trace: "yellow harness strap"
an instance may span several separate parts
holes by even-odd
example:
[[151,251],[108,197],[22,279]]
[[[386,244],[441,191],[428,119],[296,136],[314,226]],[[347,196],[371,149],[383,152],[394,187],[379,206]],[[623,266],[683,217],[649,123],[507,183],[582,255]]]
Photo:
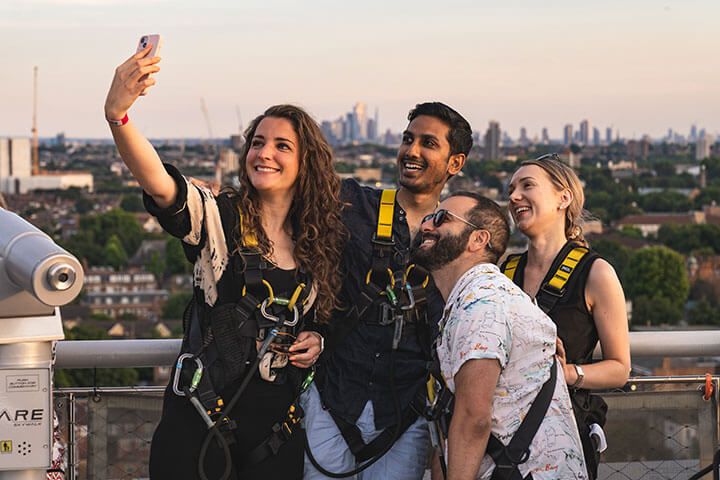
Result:
[[574,247],[567,255],[558,268],[548,284],[559,292],[562,292],[576,267],[580,261],[589,251],[589,249],[585,247]]
[[518,255],[513,255],[508,258],[503,267],[503,273],[512,281],[514,281],[514,277],[520,260],[522,256],[521,254],[516,254]]
[[243,217],[242,212],[238,208],[239,216],[240,234],[241,236],[242,246],[246,248],[253,249],[258,247],[258,241],[254,231],[246,227]]
[[392,227],[396,194],[396,190],[392,189],[386,189],[382,191],[378,215],[378,220],[376,233],[376,237],[381,240],[392,240]]

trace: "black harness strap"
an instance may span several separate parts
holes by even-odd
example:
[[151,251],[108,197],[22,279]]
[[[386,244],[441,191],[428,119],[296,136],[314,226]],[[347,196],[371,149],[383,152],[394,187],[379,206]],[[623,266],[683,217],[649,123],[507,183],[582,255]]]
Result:
[[491,456],[495,463],[495,468],[490,480],[523,480],[518,467],[530,458],[530,446],[546,414],[552,399],[557,378],[557,362],[555,358],[551,368],[550,377],[543,385],[518,429],[507,446],[491,434],[488,441],[487,454]]
[[[364,462],[380,454],[394,438],[396,432],[397,426],[387,427],[383,432],[370,442],[366,444],[363,439],[360,430],[356,424],[348,422],[344,420],[329,410],[328,410],[339,429],[349,448],[355,457],[358,463]],[[401,419],[400,424],[400,432],[403,433],[416,421],[419,416],[414,406],[407,409]]]

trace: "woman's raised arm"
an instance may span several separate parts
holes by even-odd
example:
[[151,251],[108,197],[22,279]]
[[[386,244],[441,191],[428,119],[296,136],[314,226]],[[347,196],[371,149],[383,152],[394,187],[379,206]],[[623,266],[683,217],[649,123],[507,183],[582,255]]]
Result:
[[111,132],[121,157],[142,188],[150,195],[159,207],[167,207],[174,203],[177,195],[177,188],[175,183],[165,170],[157,153],[150,143],[129,120],[122,125],[116,125],[111,122],[124,119],[132,105],[146,89],[154,85],[157,81],[148,75],[158,72],[160,57],[147,58],[152,46],[148,45],[145,49],[132,56],[117,68],[105,103],[105,114],[110,123]]

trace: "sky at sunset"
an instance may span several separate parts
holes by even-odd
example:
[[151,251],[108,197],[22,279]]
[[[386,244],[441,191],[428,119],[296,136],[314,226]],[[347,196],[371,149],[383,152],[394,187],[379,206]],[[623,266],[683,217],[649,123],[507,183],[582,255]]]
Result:
[[32,70],[39,66],[39,133],[43,138],[64,131],[68,137],[110,137],[103,115],[103,102],[115,67],[132,54],[141,34],[160,33],[165,37],[158,85],[129,112],[147,137],[202,137],[208,134],[199,103],[204,98],[216,138],[237,132],[239,108],[244,124],[271,104],[290,102],[304,106],[319,120],[337,118],[359,100],[380,111],[380,129],[403,129],[408,108],[421,101],[438,99],[454,106],[469,119],[475,130],[485,131],[488,120],[496,120],[515,138],[523,125],[533,137],[546,125],[552,138],[560,138],[564,123],[578,124],[584,117],[602,130],[611,125],[627,138],[664,135],[669,127],[687,136],[691,123],[720,134],[720,4],[717,0],[493,1],[435,1],[217,0],[0,0],[0,136],[30,136],[32,113]]

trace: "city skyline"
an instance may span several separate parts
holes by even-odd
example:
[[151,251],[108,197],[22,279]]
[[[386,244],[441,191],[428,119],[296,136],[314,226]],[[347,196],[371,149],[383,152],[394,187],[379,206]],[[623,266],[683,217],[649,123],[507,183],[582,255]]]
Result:
[[549,7],[522,0],[507,3],[455,1],[441,5],[428,2],[368,2],[357,6],[320,1],[309,6],[283,0],[237,4],[227,1],[206,2],[200,9],[191,1],[7,0],[0,7],[0,52],[10,67],[0,73],[0,86],[4,92],[0,114],[0,136],[30,136],[32,113],[32,67],[39,66],[38,128],[41,138],[64,132],[68,137],[107,138],[111,135],[102,117],[102,104],[115,67],[131,54],[140,35],[157,32],[164,35],[163,60],[157,86],[130,111],[133,119],[147,136],[158,138],[205,137],[208,129],[201,111],[201,98],[205,100],[215,137],[225,137],[238,131],[237,109],[246,123],[270,104],[290,102],[306,107],[318,121],[335,119],[358,101],[369,105],[368,118],[378,107],[381,119],[377,134],[404,129],[408,109],[420,101],[439,100],[450,104],[467,117],[476,131],[484,132],[490,120],[499,120],[502,130],[516,137],[524,126],[530,139],[548,128],[550,139],[562,138],[563,125],[590,120],[589,136],[610,126],[624,138],[663,137],[669,128],[685,136],[693,123],[716,137],[720,129],[720,71],[715,60],[720,44],[712,21],[720,12],[720,5],[709,0],[604,2],[602,8],[564,0]]

